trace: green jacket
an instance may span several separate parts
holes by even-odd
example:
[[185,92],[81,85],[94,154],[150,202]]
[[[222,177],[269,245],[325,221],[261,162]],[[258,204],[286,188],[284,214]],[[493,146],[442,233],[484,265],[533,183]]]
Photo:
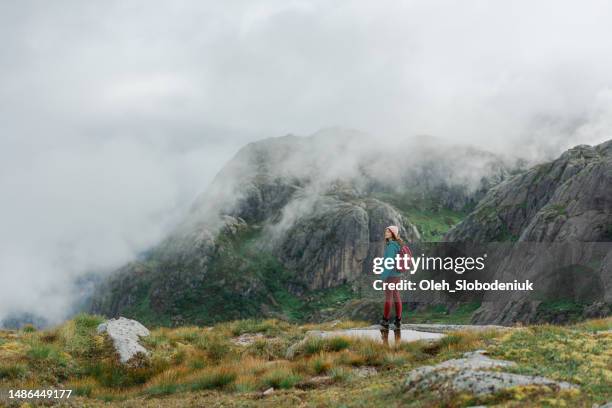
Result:
[[[394,240],[389,240],[385,247],[384,257],[386,261],[387,258],[391,258],[395,261],[395,257],[400,251],[400,246],[398,242]],[[381,276],[382,281],[392,277],[402,277],[401,273],[396,270],[395,266],[389,270],[385,267],[383,272]],[[384,262],[383,265],[384,268]]]

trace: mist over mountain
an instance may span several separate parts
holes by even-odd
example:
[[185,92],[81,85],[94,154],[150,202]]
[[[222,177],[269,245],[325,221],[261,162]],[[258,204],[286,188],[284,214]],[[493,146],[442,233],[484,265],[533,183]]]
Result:
[[464,216],[492,186],[522,170],[520,161],[508,163],[500,156],[470,147],[431,145],[416,138],[376,140],[362,133],[343,129],[328,129],[308,137],[288,136],[267,139],[247,145],[220,171],[207,191],[200,195],[188,216],[170,236],[149,252],[145,259],[128,264],[97,290],[92,303],[92,311],[113,315],[133,315],[141,320],[168,324],[203,323],[239,317],[292,315],[291,303],[300,304],[310,292],[354,286],[363,275],[370,273],[372,257],[380,255],[383,243],[382,232],[387,225],[400,224],[401,236],[410,241],[439,239],[443,233]]
[[[611,198],[607,196],[610,166],[609,142],[595,147],[579,146],[563,154],[559,159],[526,170],[523,161],[507,163],[499,156],[470,147],[453,146],[446,149],[418,143],[416,139],[373,141],[361,133],[333,128],[308,137],[288,136],[268,139],[246,145],[218,174],[209,189],[199,197],[187,218],[175,232],[141,260],[128,264],[96,290],[90,310],[109,315],[128,315],[151,323],[172,324],[194,323],[203,324],[229,319],[268,316],[287,318],[305,318],[298,311],[313,298],[322,303],[339,290],[357,292],[360,282],[371,273],[372,258],[382,254],[382,231],[389,224],[400,225],[401,235],[410,242],[429,241],[503,242],[528,241],[543,243],[559,241],[597,243],[610,241]],[[577,275],[540,273],[557,264],[530,248],[518,262],[503,256],[508,265],[494,267],[492,273],[520,278],[530,277],[551,293],[561,294],[559,287],[574,278],[576,288],[587,272]],[[512,302],[484,302],[476,315],[479,323],[509,323],[534,319],[539,303],[518,297]],[[590,315],[607,315],[610,273],[607,260],[597,258],[601,266],[595,267],[592,285],[605,288],[598,296],[570,295],[575,302],[601,302]],[[567,259],[560,267],[592,262],[579,250],[576,259]],[[432,295],[424,303],[455,303]],[[537,236],[526,231],[541,231]]]
[[[456,160],[452,144],[492,152],[512,164],[516,157],[524,158],[530,165],[553,159],[577,144],[598,144],[608,139],[612,120],[612,29],[608,20],[612,6],[605,2],[586,3],[514,1],[503,5],[484,2],[405,2],[381,5],[361,1],[341,2],[268,0],[255,2],[109,2],[93,4],[72,0],[62,0],[52,8],[28,1],[0,3],[0,82],[0,192],[0,318],[37,316],[55,324],[68,316],[91,284],[157,245],[183,222],[196,196],[206,190],[221,167],[244,145],[269,137],[289,134],[308,135],[331,125],[359,129],[373,137],[373,150],[409,152],[394,159],[395,166],[429,157],[427,152],[409,153],[421,144],[445,151],[449,160]],[[347,146],[336,169],[330,159],[316,176],[325,185],[309,184],[309,189],[325,188],[328,179],[356,170],[348,158],[355,153],[370,176],[351,182],[351,190],[368,191],[369,179],[382,174],[391,179],[385,164]],[[458,182],[477,190],[482,160],[453,170]],[[315,205],[307,200],[293,200],[275,227],[280,238],[301,209]],[[442,201],[462,195],[442,189],[437,194]],[[292,177],[303,178],[296,158]],[[399,141],[411,135],[420,136],[406,145]],[[436,224],[428,229],[435,235],[444,228]],[[409,180],[430,180],[423,174]],[[470,200],[461,199],[454,212]]]
[[[532,323],[550,320],[563,322],[569,312],[580,315],[584,318],[606,316],[612,313],[612,140],[595,146],[580,145],[568,150],[555,160],[541,164],[492,188],[478,204],[472,213],[445,235],[444,239],[450,241],[492,242],[507,241],[516,242],[512,257],[508,255],[493,273],[494,277],[529,279],[540,288],[538,297],[518,293],[508,302],[498,302],[494,294],[486,294],[473,321],[507,324],[517,321]],[[558,303],[569,302],[574,310],[559,311],[558,316],[544,316],[542,304],[553,299]]]

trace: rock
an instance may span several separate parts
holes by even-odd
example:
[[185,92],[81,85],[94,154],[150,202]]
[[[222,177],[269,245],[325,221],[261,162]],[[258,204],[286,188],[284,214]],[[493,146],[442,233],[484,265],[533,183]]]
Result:
[[478,204],[473,212],[463,221],[446,234],[445,241],[470,241],[485,242],[506,240],[511,236],[521,241],[541,242],[564,241],[577,241],[600,242],[609,241],[612,230],[604,228],[610,225],[612,202],[612,140],[593,147],[581,145],[567,151],[557,159],[534,167],[528,171],[503,182],[492,188]]
[[370,366],[363,366],[361,367],[355,368],[353,371],[354,375],[358,377],[363,378],[378,374],[376,367]]
[[106,333],[112,341],[115,349],[119,355],[121,363],[126,363],[135,356],[140,353],[148,357],[149,353],[139,342],[140,337],[148,336],[150,333],[147,328],[137,321],[122,317],[108,320],[97,327],[98,334]]
[[[464,357],[460,359],[453,359],[442,362],[435,366],[420,367],[425,371],[441,369],[471,369],[473,370],[488,369],[500,367],[513,367],[517,365],[514,362],[492,359],[484,355],[485,351],[483,350],[476,350],[478,351],[464,353]],[[418,376],[418,369],[412,371]]]
[[271,387],[269,388],[262,393],[263,396],[267,396],[272,394],[274,391],[274,389],[275,388]]
[[316,388],[332,384],[333,380],[331,376],[316,376],[301,382],[296,385],[297,388],[305,389],[309,389]]
[[529,385],[546,386],[555,390],[563,390],[573,388],[577,388],[576,386],[566,382],[559,382],[540,376],[532,376],[509,373],[467,370],[462,370],[453,377],[452,382],[452,389],[459,391],[469,391],[476,395],[481,395],[495,393],[511,387]]
[[[595,146],[580,145],[568,150],[555,160],[536,166],[497,185],[488,191],[472,213],[445,235],[444,240],[458,242],[509,242],[517,256],[500,256],[501,265],[488,265],[494,272],[490,279],[532,281],[539,292],[537,297],[530,298],[528,293],[519,293],[509,299],[500,300],[497,293],[487,293],[481,300],[481,307],[473,316],[472,323],[480,324],[489,323],[507,325],[519,322],[530,324],[548,322],[563,324],[579,318],[583,319],[607,316],[612,312],[612,251],[609,244],[612,239],[612,140]],[[540,306],[542,300],[567,299],[582,308],[571,311],[549,310]]]
[[472,325],[450,324],[407,324],[402,324],[402,328],[416,331],[420,331],[436,333],[446,333],[456,331],[467,331],[465,330],[474,331],[499,330],[509,330],[513,329],[510,327],[495,325]]
[[236,345],[241,346],[247,346],[251,344],[260,339],[266,338],[263,334],[259,333],[245,333],[241,335],[230,340]]
[[303,346],[307,341],[308,341],[309,337],[308,335],[301,340],[289,346],[285,354],[285,358],[289,360],[293,359]]
[[364,274],[371,273],[371,258],[382,255],[384,243],[382,236],[385,227],[392,224],[400,226],[400,236],[409,241],[416,241],[421,238],[415,227],[392,206],[376,199],[364,199],[357,196],[346,197],[336,193],[314,198],[308,195],[296,198],[290,205],[297,208],[285,208],[285,214],[299,214],[299,218],[289,221],[280,220],[279,225],[288,224],[288,228],[271,227],[272,236],[276,237],[273,246],[273,252],[288,270],[293,272],[300,287],[312,290],[328,288],[355,281]]
[[505,368],[517,366],[514,362],[492,359],[484,355],[482,349],[474,352],[464,353],[464,358],[449,360],[433,366],[426,366],[415,369],[409,373],[403,388],[408,394],[414,394],[435,389],[441,392],[470,392],[476,395],[484,395],[498,392],[511,387],[529,385],[537,385],[546,386],[556,390],[576,388],[575,385],[565,382],[558,382],[544,377],[523,375],[490,370],[497,368]]

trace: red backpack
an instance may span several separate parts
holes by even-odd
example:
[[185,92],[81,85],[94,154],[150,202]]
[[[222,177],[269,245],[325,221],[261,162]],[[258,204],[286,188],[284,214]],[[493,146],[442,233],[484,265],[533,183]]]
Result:
[[[410,249],[407,245],[403,245],[400,249],[399,254],[402,259],[404,258],[404,255],[407,255],[409,259],[409,268],[412,269],[414,265],[413,262],[412,253]],[[396,267],[397,271],[400,272],[405,272],[409,270],[410,269],[407,269],[403,268],[403,261],[401,261],[399,267]]]

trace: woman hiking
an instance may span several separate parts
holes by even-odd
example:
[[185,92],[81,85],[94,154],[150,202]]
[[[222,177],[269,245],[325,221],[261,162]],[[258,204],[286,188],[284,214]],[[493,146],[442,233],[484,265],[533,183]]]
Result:
[[[395,289],[393,290],[385,289],[385,300],[383,313],[383,317],[380,323],[382,329],[388,331],[392,304],[394,305],[395,313],[395,330],[401,330],[402,306],[402,302],[399,290]],[[395,266],[395,258],[404,244],[399,235],[399,230],[398,226],[392,225],[385,228],[384,237],[386,243],[385,247],[384,258],[392,258]],[[384,268],[381,278],[384,282],[391,283],[399,283],[401,275],[394,266],[393,268]]]

